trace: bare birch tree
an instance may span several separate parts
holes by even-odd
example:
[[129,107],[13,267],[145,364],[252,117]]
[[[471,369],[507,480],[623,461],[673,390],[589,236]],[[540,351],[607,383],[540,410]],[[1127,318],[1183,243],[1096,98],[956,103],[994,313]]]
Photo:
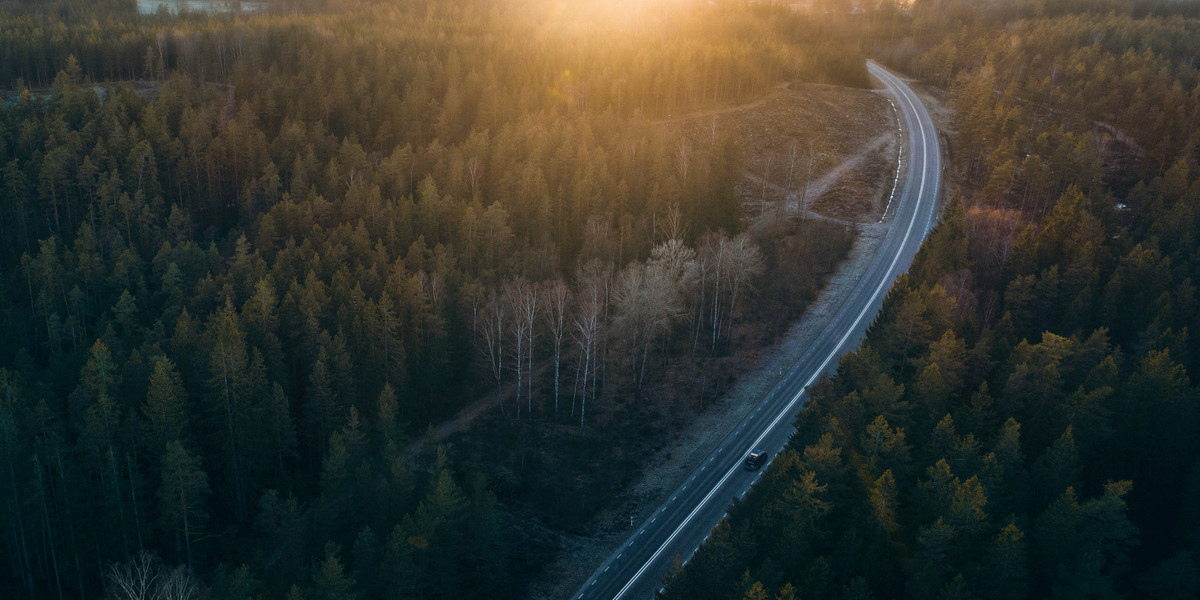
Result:
[[659,264],[666,268],[675,282],[676,292],[682,310],[688,311],[692,320],[689,331],[693,331],[693,351],[698,338],[699,327],[702,321],[698,313],[703,311],[704,299],[703,269],[697,258],[696,252],[682,241],[683,228],[677,228],[678,235],[657,246],[651,251],[650,262]]
[[614,321],[615,330],[622,333],[631,350],[632,363],[637,369],[637,388],[640,393],[644,378],[650,344],[661,334],[667,331],[671,323],[681,312],[676,280],[669,265],[657,262],[647,264],[633,263],[621,272],[614,288],[613,302],[616,313]]
[[[754,276],[761,273],[765,263],[761,252],[746,233],[730,239],[721,234],[713,233],[705,236],[701,241],[698,263],[696,267],[699,281],[699,296],[710,311],[708,317],[711,328],[711,349],[715,350],[723,332],[727,335],[731,335],[737,300],[742,295]],[[711,293],[711,300],[704,297],[706,293]],[[702,313],[704,308],[698,307],[698,313]]]
[[677,176],[678,176],[681,183],[686,182],[690,165],[690,151],[686,141],[681,140],[677,151],[673,158]]
[[793,196],[794,178],[794,173],[797,157],[797,147],[794,141],[790,149],[789,158],[789,165],[787,187],[789,197]]
[[161,566],[153,555],[143,552],[122,563],[115,563],[110,566],[106,574],[109,595],[121,600],[149,600],[154,597],[154,593],[161,570]]
[[685,287],[694,285],[699,273],[696,261],[696,252],[690,248],[679,238],[671,238],[652,249],[649,263],[659,265],[665,268],[671,277],[680,285]]
[[710,320],[711,324],[711,349],[715,351],[721,328],[722,304],[722,285],[724,281],[728,260],[726,256],[728,249],[728,241],[725,236],[717,233],[709,233],[701,241],[701,263],[705,271],[704,275],[705,283],[712,291]]
[[[584,427],[589,376],[594,368],[597,341],[599,334],[601,314],[603,309],[603,291],[602,282],[592,279],[583,282],[577,298],[575,315],[573,319],[574,329],[572,335],[578,345],[582,361],[582,376],[580,394],[581,398],[580,409],[580,428]],[[573,394],[572,415],[574,415],[575,399]],[[575,378],[580,383],[580,375]]]
[[673,202],[669,206],[667,211],[663,218],[658,222],[657,230],[662,240],[666,241],[673,240],[681,240],[685,237],[687,230],[687,225],[678,204]]
[[765,196],[770,174],[770,169],[773,156],[773,153],[768,153],[765,158],[765,164],[762,179],[762,183],[760,193],[760,217],[765,215]]
[[566,333],[566,321],[571,295],[570,289],[562,279],[556,279],[545,284],[543,294],[545,298],[546,306],[542,313],[547,329],[552,339],[554,350],[554,404],[555,416],[559,412],[560,373],[562,350],[562,343]]
[[190,600],[202,598],[202,590],[188,570],[182,565],[171,568],[165,567],[153,554],[142,552],[124,562],[111,564],[105,573],[106,587],[109,597],[119,600]]
[[529,284],[523,287],[523,292],[518,299],[518,316],[525,321],[526,357],[526,378],[527,384],[526,397],[528,408],[528,418],[532,420],[533,351],[533,347],[536,336],[536,325],[539,308],[538,300],[539,296],[539,287],[533,284]]
[[472,345],[474,345],[478,336],[480,327],[479,323],[480,311],[485,309],[484,301],[486,297],[482,286],[479,282],[472,280],[463,286],[461,293],[469,300],[472,318],[471,328],[472,334]]
[[728,243],[729,250],[726,254],[730,266],[726,271],[729,280],[730,294],[728,325],[729,337],[732,337],[732,329],[738,296],[748,285],[752,278],[763,271],[765,260],[758,248],[746,233],[742,233]]
[[477,321],[480,336],[484,342],[482,349],[490,371],[496,383],[497,391],[498,409],[503,413],[502,393],[504,321],[505,312],[502,300],[494,289],[489,291],[485,305]]
[[523,390],[525,365],[525,353],[529,332],[529,322],[524,318],[523,308],[525,297],[529,295],[529,283],[522,277],[506,281],[502,285],[502,293],[504,306],[513,317],[510,321],[510,326],[513,339],[514,365],[517,380],[515,401],[516,405],[516,419],[521,417],[520,405]]

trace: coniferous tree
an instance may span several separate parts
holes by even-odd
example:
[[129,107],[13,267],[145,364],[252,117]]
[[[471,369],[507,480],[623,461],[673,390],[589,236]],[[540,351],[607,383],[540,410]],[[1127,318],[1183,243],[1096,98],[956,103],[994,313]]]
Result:
[[197,534],[203,532],[209,516],[204,507],[209,492],[208,481],[199,458],[187,450],[177,439],[167,444],[162,459],[161,481],[157,495],[163,520],[168,527],[175,531],[177,552],[186,558],[189,568],[193,561],[192,542]]

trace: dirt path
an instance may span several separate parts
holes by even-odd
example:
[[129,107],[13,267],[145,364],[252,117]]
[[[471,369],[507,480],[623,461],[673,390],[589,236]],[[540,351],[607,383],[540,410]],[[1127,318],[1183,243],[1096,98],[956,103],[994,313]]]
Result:
[[774,91],[750,103],[719,108],[696,111],[677,115],[673,115],[649,122],[657,125],[678,123],[706,117],[710,117],[757,108],[782,95],[788,84],[782,84]]
[[[892,133],[888,132],[880,135],[866,145],[857,153],[848,157],[841,163],[830,169],[809,184],[807,192],[810,205],[807,212],[807,218],[822,220],[843,225],[855,225],[856,222],[825,215],[813,209],[811,205],[832,186],[856,169],[860,168],[862,164],[870,155],[890,142],[894,138]],[[764,186],[777,193],[789,203],[798,202],[796,198],[797,193],[789,190],[771,181],[765,181],[761,176],[747,172],[744,177],[755,186],[760,188]]]
[[847,158],[840,164],[831,169],[812,182],[809,186],[809,195],[814,199],[818,198],[823,194],[836,182],[844,177],[851,171],[860,167],[869,155],[885,145],[895,137],[891,131],[880,135],[863,147],[861,151]]
[[[764,181],[762,177],[747,172],[744,177],[745,179],[761,189],[764,186],[779,194],[783,197],[788,204],[788,212],[799,211],[798,207],[791,206],[803,200],[797,198],[795,192],[788,191],[787,189],[772,182]],[[857,223],[822,214],[816,211],[810,206],[807,211],[806,218],[824,221],[842,225],[854,226]]]
[[[459,411],[454,418],[444,421],[434,428],[436,441],[442,442],[452,435],[464,430],[477,418],[489,409],[498,411],[496,398],[489,393],[483,397]],[[405,457],[410,460],[419,453],[425,441],[425,437],[421,436],[411,442],[405,451]]]

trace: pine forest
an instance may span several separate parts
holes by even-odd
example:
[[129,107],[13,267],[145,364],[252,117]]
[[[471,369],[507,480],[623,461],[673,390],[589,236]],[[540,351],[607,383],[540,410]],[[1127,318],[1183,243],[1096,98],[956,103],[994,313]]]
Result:
[[1200,2],[1190,0],[76,0],[0,0],[0,598],[144,599],[568,598],[629,533],[638,487],[657,462],[688,459],[690,440],[720,417],[839,277],[852,280],[857,251],[891,219],[888,193],[906,158],[894,109],[867,70],[868,59],[904,77],[931,105],[944,151],[939,221],[858,346],[812,387],[789,442],[693,555],[677,555],[656,596],[670,600],[1200,598],[1200,70]]

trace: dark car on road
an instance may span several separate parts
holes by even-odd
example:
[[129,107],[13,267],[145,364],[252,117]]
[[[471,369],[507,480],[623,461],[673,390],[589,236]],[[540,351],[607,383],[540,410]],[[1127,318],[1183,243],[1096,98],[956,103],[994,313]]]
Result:
[[765,451],[761,450],[754,450],[748,454],[744,461],[744,466],[745,470],[756,470],[766,463],[768,457]]

